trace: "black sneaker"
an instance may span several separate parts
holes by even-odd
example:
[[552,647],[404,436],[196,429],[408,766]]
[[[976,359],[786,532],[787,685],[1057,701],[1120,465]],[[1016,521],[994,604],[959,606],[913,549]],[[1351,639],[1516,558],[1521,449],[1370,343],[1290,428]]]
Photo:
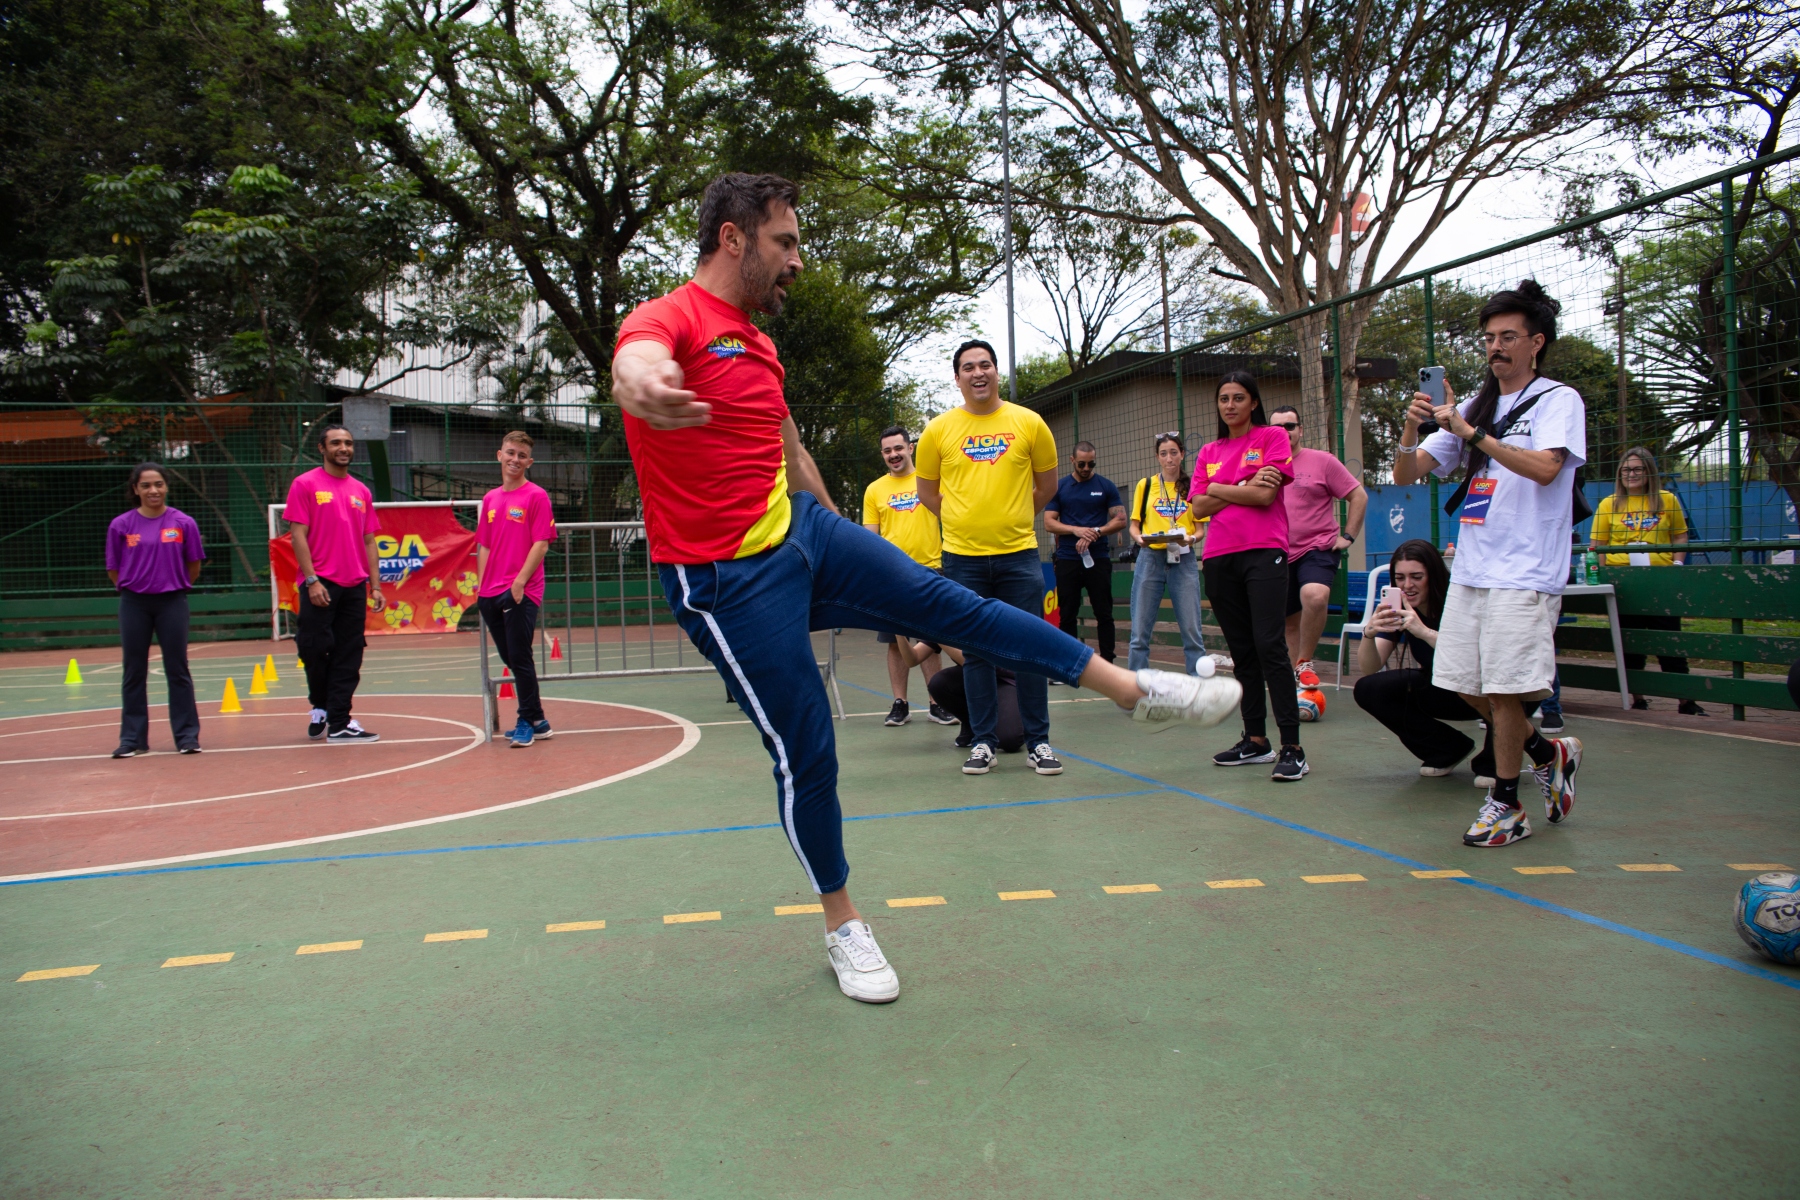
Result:
[[202,748],[196,743],[190,743],[179,747],[179,754],[198,754],[202,752]]
[[1278,754],[1272,745],[1256,743],[1246,736],[1239,743],[1228,750],[1216,754],[1213,758],[1214,765],[1225,766],[1233,766],[1275,762]]
[[1682,699],[1678,705],[1678,713],[1683,715],[1706,716],[1706,712],[1697,702],[1691,699]]
[[1310,771],[1303,749],[1296,745],[1282,745],[1276,765],[1271,774],[1271,779],[1278,782],[1297,782]]
[[110,756],[115,759],[120,759],[143,755],[149,753],[149,747],[131,746],[120,744]]
[[884,722],[885,726],[896,727],[905,725],[910,719],[910,710],[908,701],[901,699],[895,699],[889,712]]
[[1056,757],[1049,743],[1039,743],[1028,752],[1028,760],[1038,775],[1057,775],[1063,772],[1063,763]]
[[353,719],[344,728],[329,733],[325,740],[331,744],[354,744],[371,743],[379,740],[378,734],[365,730]]
[[310,740],[319,740],[326,736],[328,715],[325,709],[314,708],[310,712],[307,735]]
[[973,737],[972,732],[969,728],[965,726],[954,741],[953,745],[958,748],[970,748],[973,744]]
[[993,748],[985,743],[973,745],[970,755],[961,768],[964,774],[974,775],[985,774],[991,770],[995,757]]
[[960,723],[956,717],[933,700],[928,707],[928,717],[931,721],[940,725],[954,725]]

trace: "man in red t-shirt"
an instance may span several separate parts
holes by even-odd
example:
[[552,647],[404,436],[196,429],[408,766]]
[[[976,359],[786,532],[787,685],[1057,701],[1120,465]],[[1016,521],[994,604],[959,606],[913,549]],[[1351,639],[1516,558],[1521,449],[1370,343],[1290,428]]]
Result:
[[334,744],[354,744],[377,741],[379,735],[363,729],[350,715],[366,642],[364,627],[366,608],[385,609],[374,536],[381,530],[370,490],[348,473],[354,452],[354,438],[343,425],[327,424],[317,434],[323,465],[298,476],[291,484],[282,516],[289,523],[299,576],[296,647],[304,664],[311,709],[307,736]]
[[[1327,619],[1330,596],[1343,551],[1351,547],[1362,531],[1369,495],[1360,482],[1330,453],[1301,446],[1300,413],[1291,405],[1270,410],[1270,425],[1286,430],[1293,455],[1294,479],[1282,492],[1289,524],[1289,593],[1286,614],[1286,638],[1299,689],[1317,688],[1321,684],[1312,660]],[[1343,527],[1338,526],[1335,501],[1348,501]]]
[[692,282],[637,308],[622,324],[613,363],[613,397],[621,407],[643,506],[650,552],[679,623],[761,733],[773,762],[782,826],[825,913],[827,953],[844,994],[866,1002],[888,1002],[898,996],[898,978],[847,894],[833,725],[810,639],[811,630],[849,626],[952,644],[997,665],[1092,688],[1147,721],[1190,719],[1214,724],[1238,704],[1236,681],[1119,669],[1036,616],[947,581],[837,511],[786,407],[776,349],[749,314],[779,312],[800,272],[797,186],[776,176],[729,174],[710,184],[699,208],[699,263]]

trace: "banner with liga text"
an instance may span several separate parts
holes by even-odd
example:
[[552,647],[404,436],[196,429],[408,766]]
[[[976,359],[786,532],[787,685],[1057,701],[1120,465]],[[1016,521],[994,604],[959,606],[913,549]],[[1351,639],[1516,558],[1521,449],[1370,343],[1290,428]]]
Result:
[[[366,612],[365,627],[367,634],[405,634],[456,631],[465,613],[474,607],[477,587],[475,534],[461,526],[450,507],[389,507],[377,505],[382,531],[375,536],[386,609]],[[279,609],[298,613],[297,568],[290,534],[269,540],[270,563],[277,585]]]

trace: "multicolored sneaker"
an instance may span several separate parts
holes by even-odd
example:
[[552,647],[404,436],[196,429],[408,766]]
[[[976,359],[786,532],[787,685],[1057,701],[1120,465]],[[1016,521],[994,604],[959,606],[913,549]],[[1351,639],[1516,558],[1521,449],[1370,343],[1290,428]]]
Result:
[[1506,806],[1495,799],[1490,793],[1479,812],[1476,820],[1464,835],[1463,840],[1466,845],[1487,848],[1503,847],[1530,836],[1532,831],[1523,808]]
[[1556,751],[1556,757],[1542,767],[1533,766],[1532,771],[1541,788],[1549,822],[1555,824],[1565,820],[1576,798],[1575,776],[1582,760],[1583,748],[1579,739],[1571,737],[1547,739]]
[[1302,689],[1317,689],[1320,685],[1320,680],[1312,660],[1307,660],[1299,664],[1295,673],[1298,686]]

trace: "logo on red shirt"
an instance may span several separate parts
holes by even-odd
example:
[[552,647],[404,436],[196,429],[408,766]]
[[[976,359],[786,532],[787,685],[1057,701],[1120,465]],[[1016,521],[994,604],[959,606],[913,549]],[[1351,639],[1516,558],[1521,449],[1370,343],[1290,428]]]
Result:
[[361,511],[365,511],[365,504],[361,497],[356,495],[352,495],[348,497],[351,508]]
[[160,541],[165,544],[174,543],[184,543],[184,537],[183,530],[178,527],[160,529]]
[[1006,433],[971,435],[967,436],[961,448],[963,454],[972,461],[980,463],[991,464],[1004,456],[1017,437],[1016,433]]
[[713,339],[706,348],[707,352],[721,359],[728,359],[743,355],[747,352],[747,348],[741,339],[728,335],[722,335]]
[[1243,465],[1248,466],[1254,466],[1261,463],[1263,455],[1262,449],[1250,449],[1245,452],[1243,456]]
[[506,512],[507,519],[512,522],[519,523],[524,523],[526,516],[526,511],[523,506],[512,505],[508,505]]

